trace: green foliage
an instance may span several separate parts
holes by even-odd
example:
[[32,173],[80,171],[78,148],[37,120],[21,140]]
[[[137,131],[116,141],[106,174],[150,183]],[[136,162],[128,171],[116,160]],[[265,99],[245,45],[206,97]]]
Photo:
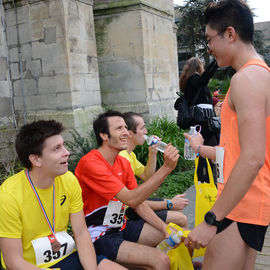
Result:
[[230,84],[230,78],[228,78],[225,80],[220,80],[212,78],[209,82],[208,85],[209,89],[213,92],[220,89],[221,90],[220,94],[226,94],[229,88]]
[[[174,121],[170,121],[166,118],[157,118],[151,122],[146,124],[148,134],[153,134],[161,138],[165,143],[171,143],[179,150],[180,156],[177,166],[175,169],[176,172],[190,170],[193,166],[193,162],[183,159],[184,145],[184,140],[183,131],[180,131],[177,125]],[[142,146],[137,146],[134,152],[136,154],[137,158],[141,163],[146,164],[148,156],[148,146],[146,143]],[[163,154],[158,151],[157,162],[157,169],[161,167],[164,162]]]
[[[185,190],[193,184],[193,174],[194,162],[186,160],[183,157],[184,139],[183,132],[180,132],[178,126],[174,121],[170,121],[166,118],[158,118],[146,124],[148,132],[148,134],[154,134],[161,138],[164,142],[168,143],[170,142],[179,149],[180,156],[177,167],[175,169],[166,179],[157,191],[152,195],[154,196],[171,198],[177,194],[183,193]],[[71,133],[73,140],[65,142],[71,154],[71,159],[69,162],[69,169],[74,172],[76,166],[81,157],[86,154],[92,149],[97,148],[93,132],[89,133],[86,137],[81,136],[77,131],[73,130]],[[148,152],[148,146],[146,143],[142,146],[138,146],[134,151],[137,157],[143,164],[147,164]],[[164,163],[163,154],[159,152],[157,158],[157,169],[161,167]]]
[[[180,51],[188,50],[191,54],[191,56],[197,55],[204,58],[207,66],[209,62],[209,56],[205,47],[204,43],[205,39],[204,28],[204,18],[203,11],[209,2],[212,2],[212,0],[185,0],[183,6],[180,6],[176,9],[180,17],[178,22],[176,22],[177,26],[178,26],[177,35],[178,46]],[[188,60],[186,59],[180,59],[183,60]]]
[[[265,57],[265,56],[269,54],[270,48],[270,46],[267,46],[264,42],[264,35],[263,31],[259,30],[255,30],[254,33],[254,46],[257,52]],[[268,65],[269,65],[269,62],[267,58],[265,59]]]
[[185,192],[189,187],[193,185],[193,180],[194,170],[190,170],[185,172],[179,173],[170,174],[163,183],[160,187],[155,193],[154,195],[155,197],[166,198],[171,198],[178,194],[181,194]]
[[70,152],[69,166],[69,170],[73,172],[74,172],[77,165],[77,164],[81,158],[83,156],[93,149],[97,147],[97,144],[95,140],[95,136],[93,132],[89,132],[87,137],[84,137],[79,134],[77,130],[73,130],[69,133],[71,133],[73,140],[66,140],[65,144]]
[[[178,49],[180,53],[180,57],[179,61],[181,62],[185,61],[192,56],[198,55],[200,57],[204,58],[206,67],[209,63],[209,56],[206,49],[204,45],[205,37],[205,33],[204,16],[203,12],[206,6],[214,0],[184,0],[183,5],[176,8],[176,14],[179,19],[176,23],[178,27],[177,33],[177,37]],[[268,56],[270,47],[265,45],[264,38],[265,40],[264,32],[260,30],[254,30],[254,46],[257,52],[263,56],[269,65],[269,60]],[[223,69],[223,72],[228,75],[228,69]],[[229,71],[229,75],[233,72]]]
[[20,164],[18,160],[12,160],[8,161],[1,161],[0,164],[0,186],[4,181],[5,180],[11,176],[15,174],[23,169],[22,165]]

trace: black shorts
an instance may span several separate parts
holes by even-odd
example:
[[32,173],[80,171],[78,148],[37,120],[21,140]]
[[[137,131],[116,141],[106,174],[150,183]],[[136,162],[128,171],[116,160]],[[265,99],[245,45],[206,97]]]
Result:
[[[258,251],[262,251],[263,246],[264,242],[265,234],[267,230],[268,226],[266,226],[251,224],[246,223],[236,222],[238,227],[239,232],[244,242],[250,247]],[[217,230],[217,233],[219,233],[226,229],[229,225],[233,223],[235,221],[225,218],[220,225]]]
[[[134,209],[129,207],[126,211],[126,217],[130,220],[138,220],[142,218],[134,211]],[[166,222],[167,216],[167,214],[168,210],[157,210],[155,211],[154,211],[159,218]],[[146,200],[157,201],[164,201],[164,199],[160,198],[149,198]]]
[[[50,268],[57,268],[65,270],[83,270],[83,268],[80,262],[79,257],[77,252],[78,251],[74,252],[65,258],[54,265],[50,266]],[[96,255],[97,263],[98,264],[104,259],[108,259],[103,255]]]
[[142,229],[144,225],[145,221],[141,219],[139,220],[131,220],[127,221],[126,227],[124,230],[120,231],[112,229],[111,231],[107,231],[105,235],[102,236],[94,242],[94,246],[96,251],[96,254],[99,255],[101,254],[105,256],[111,260],[115,260],[117,256],[119,248],[121,244],[124,240],[132,242],[137,242],[140,236]]

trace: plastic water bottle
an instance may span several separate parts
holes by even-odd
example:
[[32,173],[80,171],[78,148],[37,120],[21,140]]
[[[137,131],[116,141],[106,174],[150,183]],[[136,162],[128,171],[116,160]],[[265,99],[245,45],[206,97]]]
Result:
[[144,138],[149,146],[155,145],[156,143],[157,147],[156,145],[157,150],[158,150],[163,153],[164,153],[165,149],[167,145],[167,144],[159,140],[152,135],[148,136],[147,135],[143,135]]
[[[190,145],[190,141],[186,138],[185,137],[184,150],[184,158],[187,160],[195,160],[196,156],[195,152],[194,151]],[[197,134],[196,127],[197,126],[191,126],[189,131],[188,134],[192,136],[195,136]]]
[[165,252],[166,253],[168,253],[168,251],[174,248],[180,243],[182,234],[181,230],[176,232],[172,232],[169,238],[164,239],[164,240],[157,245],[157,248]]

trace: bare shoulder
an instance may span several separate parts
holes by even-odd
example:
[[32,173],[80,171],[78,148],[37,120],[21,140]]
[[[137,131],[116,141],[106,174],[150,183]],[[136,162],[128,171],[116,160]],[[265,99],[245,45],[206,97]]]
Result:
[[254,95],[262,95],[266,97],[269,92],[270,88],[270,73],[266,68],[256,65],[252,65],[240,70],[232,77],[231,82],[231,88],[233,92],[233,94],[249,95],[253,96]]
[[270,72],[266,68],[256,65],[252,65],[240,70],[232,77],[231,82],[231,92],[229,97],[229,101],[230,107],[235,111],[237,106],[239,108],[242,106],[249,107],[254,107],[254,106],[268,103],[268,99],[270,105]]

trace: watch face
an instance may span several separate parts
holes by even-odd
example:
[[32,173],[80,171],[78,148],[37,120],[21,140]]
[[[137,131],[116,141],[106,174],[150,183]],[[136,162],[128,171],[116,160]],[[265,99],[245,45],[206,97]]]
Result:
[[214,213],[212,212],[207,212],[205,216],[205,220],[207,224],[211,225],[215,224],[216,220],[216,217]]
[[171,209],[173,207],[173,203],[171,201],[167,200],[167,209]]

